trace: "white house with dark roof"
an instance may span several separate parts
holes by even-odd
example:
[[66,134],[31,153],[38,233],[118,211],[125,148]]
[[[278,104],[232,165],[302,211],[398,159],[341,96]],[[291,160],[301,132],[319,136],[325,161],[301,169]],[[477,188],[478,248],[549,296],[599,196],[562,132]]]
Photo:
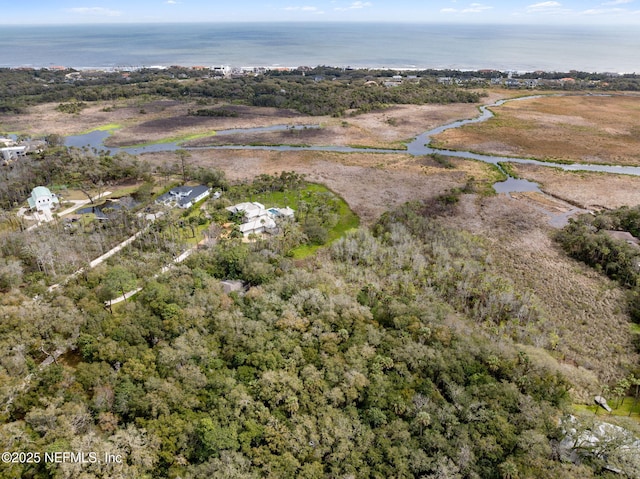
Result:
[[204,185],[199,185],[197,186],[183,186],[172,188],[169,192],[162,195],[156,199],[156,203],[171,206],[177,206],[184,209],[189,208],[199,201],[210,195],[210,188]]
[[55,205],[59,203],[59,200],[56,195],[52,194],[50,190],[43,186],[38,186],[32,190],[31,195],[28,199],[28,203],[31,210],[35,210],[39,212],[50,211]]

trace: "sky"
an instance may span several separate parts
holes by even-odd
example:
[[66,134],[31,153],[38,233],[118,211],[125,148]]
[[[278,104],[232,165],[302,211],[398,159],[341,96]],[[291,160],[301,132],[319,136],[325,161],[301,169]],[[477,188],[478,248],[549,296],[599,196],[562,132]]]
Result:
[[9,2],[2,7],[3,23],[16,25],[39,24],[134,23],[285,21],[321,21],[408,22],[428,23],[437,22],[468,23],[561,24],[593,24],[597,25],[640,24],[640,0],[486,0],[478,1],[456,0],[251,0],[234,1],[188,0],[22,0]]

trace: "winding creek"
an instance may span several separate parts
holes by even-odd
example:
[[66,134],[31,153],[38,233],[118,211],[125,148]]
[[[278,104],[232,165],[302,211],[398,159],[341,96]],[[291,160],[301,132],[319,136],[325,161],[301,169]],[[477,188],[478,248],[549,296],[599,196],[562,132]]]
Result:
[[[529,158],[508,157],[480,154],[469,151],[437,149],[430,146],[433,137],[447,130],[461,127],[470,124],[487,121],[494,116],[490,108],[500,106],[507,102],[528,100],[543,97],[543,95],[532,95],[524,97],[499,100],[492,104],[479,107],[480,115],[474,118],[455,121],[424,132],[407,144],[407,150],[397,150],[377,148],[359,148],[340,146],[299,146],[283,145],[277,146],[231,145],[196,147],[186,147],[180,142],[159,143],[135,147],[110,148],[105,146],[104,142],[110,135],[110,131],[95,131],[82,135],[65,137],[65,145],[73,147],[86,147],[109,150],[114,153],[123,152],[138,154],[173,151],[180,149],[195,150],[253,150],[276,151],[324,151],[346,153],[405,153],[415,156],[421,156],[435,153],[458,158],[476,160],[495,165],[509,178],[505,181],[497,183],[493,187],[499,193],[534,191],[540,191],[537,184],[526,180],[513,178],[499,164],[508,162],[523,164],[529,164],[557,168],[567,171],[587,171],[640,176],[640,167],[626,166],[613,166],[594,164],[570,164],[545,162]],[[273,125],[273,126],[242,129],[217,130],[216,135],[229,135],[243,133],[254,133],[313,128],[320,128],[320,125]]]

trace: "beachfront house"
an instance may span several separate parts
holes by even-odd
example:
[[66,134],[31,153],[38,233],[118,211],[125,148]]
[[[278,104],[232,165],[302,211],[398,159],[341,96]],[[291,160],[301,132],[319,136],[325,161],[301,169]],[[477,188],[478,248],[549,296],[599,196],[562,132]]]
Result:
[[172,207],[177,206],[184,209],[189,208],[199,201],[210,195],[210,188],[204,185],[199,185],[197,186],[182,186],[173,188],[168,192],[162,195],[156,199],[156,203]]
[[38,186],[32,190],[31,195],[28,199],[28,203],[31,210],[35,210],[39,212],[50,211],[55,205],[59,203],[59,200],[56,195],[52,194],[48,188],[42,186]]

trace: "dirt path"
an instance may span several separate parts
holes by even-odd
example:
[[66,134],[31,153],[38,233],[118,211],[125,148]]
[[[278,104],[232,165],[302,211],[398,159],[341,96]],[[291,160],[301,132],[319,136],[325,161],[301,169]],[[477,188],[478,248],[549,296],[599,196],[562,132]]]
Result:
[[[171,263],[166,265],[162,267],[159,273],[155,274],[152,278],[156,278],[162,274],[170,270],[174,265],[182,262],[190,256],[197,249],[198,245],[196,245],[188,249],[175,258]],[[125,293],[125,294],[111,300],[105,301],[105,305],[111,308],[112,305],[125,301],[131,297],[142,291],[143,287],[139,287],[132,290]]]

